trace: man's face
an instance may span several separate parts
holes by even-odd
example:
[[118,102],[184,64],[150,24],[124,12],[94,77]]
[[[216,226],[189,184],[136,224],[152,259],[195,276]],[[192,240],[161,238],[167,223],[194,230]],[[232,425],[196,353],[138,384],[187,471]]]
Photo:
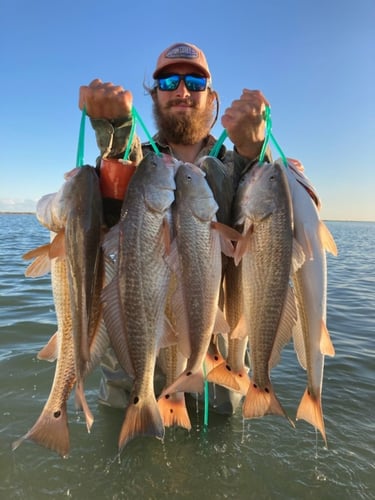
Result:
[[[207,88],[203,91],[189,91],[182,79],[177,88],[171,91],[164,91],[157,89],[154,98],[154,117],[160,133],[164,139],[171,143],[178,144],[194,144],[206,137],[209,133],[213,120],[213,96]],[[169,74],[175,73],[180,75],[193,74],[197,74],[197,69],[188,64],[177,64],[168,69]]]

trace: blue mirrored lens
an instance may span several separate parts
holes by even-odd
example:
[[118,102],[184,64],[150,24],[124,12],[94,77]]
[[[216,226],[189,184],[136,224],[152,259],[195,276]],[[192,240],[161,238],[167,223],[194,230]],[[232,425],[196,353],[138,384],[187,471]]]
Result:
[[207,78],[202,76],[194,75],[179,75],[175,74],[157,78],[158,88],[163,91],[172,91],[177,89],[179,85],[181,80],[183,80],[187,89],[190,91],[205,91],[207,84]]

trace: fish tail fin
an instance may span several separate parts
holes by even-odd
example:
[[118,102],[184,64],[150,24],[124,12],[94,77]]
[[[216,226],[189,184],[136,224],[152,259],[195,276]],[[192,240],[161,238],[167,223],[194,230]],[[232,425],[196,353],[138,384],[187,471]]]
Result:
[[327,444],[324,421],[320,397],[313,397],[307,388],[306,389],[298,407],[296,418],[298,420],[304,420],[319,430],[324,440],[326,447]]
[[32,428],[23,436],[12,443],[12,451],[16,450],[25,440],[31,440],[37,444],[56,452],[64,458],[68,455],[70,447],[70,441],[67,414],[66,403],[60,409],[52,413],[45,411],[43,411]]
[[133,401],[127,408],[124,421],[120,432],[119,441],[119,450],[121,451],[129,441],[138,436],[149,436],[164,439],[164,426],[157,402],[153,395],[143,400],[143,401],[133,396]]
[[191,428],[191,424],[187,409],[186,407],[184,393],[175,393],[175,394],[161,398],[157,402],[162,419],[165,427],[171,427],[175,426],[182,427],[188,430],[192,429]]
[[243,405],[243,418],[258,418],[270,414],[278,415],[286,417],[293,427],[295,427],[293,421],[289,418],[278,399],[270,381],[265,388],[258,387],[251,379],[249,386]]
[[85,395],[82,381],[76,383],[75,404],[77,409],[83,410],[86,422],[87,430],[89,434],[94,421],[94,418],[90,409],[87,402]]
[[230,366],[225,362],[217,366],[212,370],[208,373],[207,378],[208,381],[222,386],[228,389],[240,392],[240,387],[238,383],[234,372],[232,371]]
[[162,391],[161,397],[173,394],[177,392],[183,392],[202,393],[204,388],[204,378],[202,369],[196,372],[193,372],[188,369],[186,369],[172,384]]

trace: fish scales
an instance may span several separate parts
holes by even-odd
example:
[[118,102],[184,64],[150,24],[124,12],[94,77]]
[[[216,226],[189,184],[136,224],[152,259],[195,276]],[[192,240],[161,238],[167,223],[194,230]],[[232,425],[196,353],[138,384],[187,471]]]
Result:
[[[165,258],[169,248],[170,232],[170,208],[174,198],[174,163],[150,153],[142,160],[129,184],[118,227],[117,276],[104,291],[104,307],[107,315],[119,316],[122,320],[122,330],[110,328],[109,332],[115,351],[119,353],[119,360],[125,370],[132,371],[134,376],[134,383],[119,439],[119,449],[123,448],[129,440],[139,435],[150,435],[163,439],[164,427],[154,393],[153,380],[156,356],[160,341],[164,331],[164,315],[170,275],[170,271]],[[121,346],[125,342],[129,356],[122,355]],[[115,309],[110,299],[111,295],[117,296]]]
[[57,452],[64,457],[68,454],[70,446],[67,412],[67,401],[75,382],[75,366],[74,347],[72,333],[72,323],[66,261],[65,259],[56,258],[51,261],[51,280],[58,326],[57,340],[58,344],[58,355],[53,382],[49,396],[40,416],[32,428],[22,437],[13,444],[13,449],[17,448],[24,440],[29,439],[38,444]]
[[188,335],[190,342],[190,354],[186,368],[173,384],[164,390],[161,397],[178,391],[191,392],[203,392],[203,365],[213,330],[218,307],[218,302],[221,279],[221,252],[220,237],[217,231],[212,229],[212,221],[216,220],[216,213],[218,206],[208,185],[203,172],[195,165],[187,163],[180,166],[176,174],[176,202],[174,208],[174,216],[178,254],[186,312]]
[[314,190],[309,181],[303,174],[303,168],[300,163],[295,160],[289,159],[289,167],[287,171],[287,175],[292,197],[294,210],[294,233],[307,258],[301,268],[296,271],[293,276],[293,282],[296,293],[299,315],[299,321],[293,332],[294,345],[300,365],[307,371],[307,387],[299,405],[296,418],[305,420],[318,429],[327,445],[321,398],[323,381],[324,361],[325,355],[334,356],[334,349],[326,325],[327,264],[326,259],[326,250],[337,256],[337,248],[332,236],[319,215],[320,202],[317,196],[311,196]]
[[251,361],[251,382],[243,406],[243,414],[245,418],[261,417],[269,412],[286,416],[275,394],[270,379],[270,361],[287,293],[291,265],[293,236],[292,231],[292,211],[288,184],[282,168],[276,164],[264,164],[245,176],[236,197],[237,224],[243,223],[245,236],[248,240],[248,251],[242,256],[242,282],[244,298],[244,317],[248,326]]

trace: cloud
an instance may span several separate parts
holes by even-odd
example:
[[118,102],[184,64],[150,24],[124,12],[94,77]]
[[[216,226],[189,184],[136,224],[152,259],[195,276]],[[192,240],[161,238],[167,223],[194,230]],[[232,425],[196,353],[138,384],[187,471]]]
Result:
[[0,199],[0,212],[30,212],[34,213],[36,209],[36,201],[28,199],[21,200],[17,199]]

